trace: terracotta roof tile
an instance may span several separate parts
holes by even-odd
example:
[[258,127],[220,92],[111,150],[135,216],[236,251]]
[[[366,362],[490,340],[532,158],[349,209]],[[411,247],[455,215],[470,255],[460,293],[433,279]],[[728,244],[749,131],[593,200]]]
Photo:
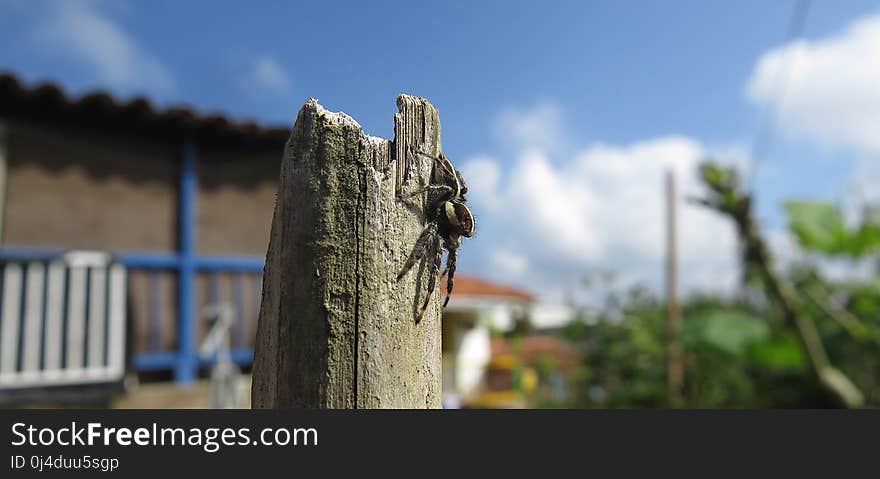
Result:
[[483,280],[467,275],[458,274],[455,276],[454,293],[454,297],[472,296],[475,297],[492,297],[512,299],[527,302],[532,302],[536,299],[533,294],[519,289]]
[[195,138],[201,141],[224,143],[242,143],[270,148],[282,148],[289,135],[289,129],[284,127],[265,127],[253,122],[238,122],[219,114],[202,114],[187,106],[178,106],[161,110],[152,105],[149,100],[141,97],[123,102],[102,91],[91,92],[78,99],[70,97],[56,84],[46,83],[33,87],[26,87],[14,74],[0,72],[0,114],[28,119],[56,121],[74,121],[102,128],[120,129],[174,138]]

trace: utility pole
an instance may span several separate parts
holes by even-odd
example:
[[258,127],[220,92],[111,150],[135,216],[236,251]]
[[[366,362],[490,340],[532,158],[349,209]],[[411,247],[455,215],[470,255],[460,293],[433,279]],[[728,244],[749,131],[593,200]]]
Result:
[[680,340],[682,325],[682,318],[680,306],[678,302],[677,215],[677,197],[674,171],[670,169],[666,172],[665,186],[667,217],[666,287],[667,305],[667,397],[669,407],[680,407],[682,403],[682,389],[684,377],[684,366],[682,346]]

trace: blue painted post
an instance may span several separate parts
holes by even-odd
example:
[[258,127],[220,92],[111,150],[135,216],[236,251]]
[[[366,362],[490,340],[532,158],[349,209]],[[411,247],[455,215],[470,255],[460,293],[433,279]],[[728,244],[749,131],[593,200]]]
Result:
[[198,182],[197,171],[197,145],[191,141],[186,141],[183,146],[181,168],[181,176],[179,206],[179,259],[179,289],[178,294],[179,346],[178,357],[175,367],[175,379],[178,383],[187,384],[195,381],[198,371],[198,360],[196,340],[196,304],[195,285],[196,281],[197,205]]
[[234,273],[234,280],[233,284],[234,296],[234,301],[236,312],[236,332],[233,345],[237,348],[241,348],[245,346],[245,341],[246,323],[244,303],[244,289],[245,273]]

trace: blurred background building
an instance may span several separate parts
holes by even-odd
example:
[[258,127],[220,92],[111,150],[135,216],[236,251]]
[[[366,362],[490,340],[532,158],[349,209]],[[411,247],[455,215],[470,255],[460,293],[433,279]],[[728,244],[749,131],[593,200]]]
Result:
[[[4,372],[52,368],[45,359],[59,353],[65,371],[78,366],[70,363],[103,364],[109,359],[98,344],[80,354],[79,335],[103,334],[97,320],[115,324],[121,311],[106,307],[105,277],[92,268],[77,268],[72,251],[106,252],[105,260],[124,269],[125,326],[128,333],[125,349],[130,370],[190,384],[208,361],[196,352],[207,331],[206,321],[199,321],[199,313],[206,304],[227,303],[233,305],[236,319],[231,336],[233,361],[243,365],[250,364],[260,295],[260,279],[277,183],[278,158],[288,134],[285,128],[268,129],[252,124],[238,124],[218,115],[207,117],[186,109],[157,111],[145,98],[122,103],[99,91],[74,100],[53,84],[29,88],[9,74],[0,76],[0,110],[4,132],[4,201],[2,205],[2,258],[6,263],[3,294]],[[59,321],[65,328],[61,341],[45,342],[46,322]],[[58,279],[47,273],[61,267]],[[23,356],[38,359],[22,365]],[[20,341],[10,336],[21,331]],[[48,350],[61,347],[63,354]]]

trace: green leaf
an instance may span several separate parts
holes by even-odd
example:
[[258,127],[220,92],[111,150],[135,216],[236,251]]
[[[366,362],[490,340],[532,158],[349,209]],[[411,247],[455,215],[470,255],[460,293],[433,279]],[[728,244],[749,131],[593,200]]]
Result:
[[755,342],[761,341],[767,338],[769,334],[769,329],[765,322],[760,319],[742,312],[734,311],[717,310],[706,313],[703,319],[704,324],[701,330],[701,339],[717,348],[734,355],[742,353],[746,347]]
[[844,254],[857,258],[880,249],[880,225],[872,215],[867,215],[864,223],[857,229],[851,230],[846,227],[840,210],[833,205],[827,203],[802,201],[788,201],[785,206],[789,219],[789,226],[801,245],[808,250],[829,254]]
[[876,251],[880,248],[880,225],[876,224],[864,224],[859,229],[854,236],[851,248],[851,255],[855,257],[860,257],[871,252]]
[[750,349],[751,358],[757,363],[771,369],[789,369],[802,370],[806,365],[807,359],[801,345],[796,337],[792,334],[784,334],[767,341],[754,344]]
[[785,207],[788,216],[790,229],[795,234],[800,244],[806,249],[831,254],[837,254],[847,252],[848,235],[843,218],[838,208],[830,204],[820,202],[796,201],[786,202]]

